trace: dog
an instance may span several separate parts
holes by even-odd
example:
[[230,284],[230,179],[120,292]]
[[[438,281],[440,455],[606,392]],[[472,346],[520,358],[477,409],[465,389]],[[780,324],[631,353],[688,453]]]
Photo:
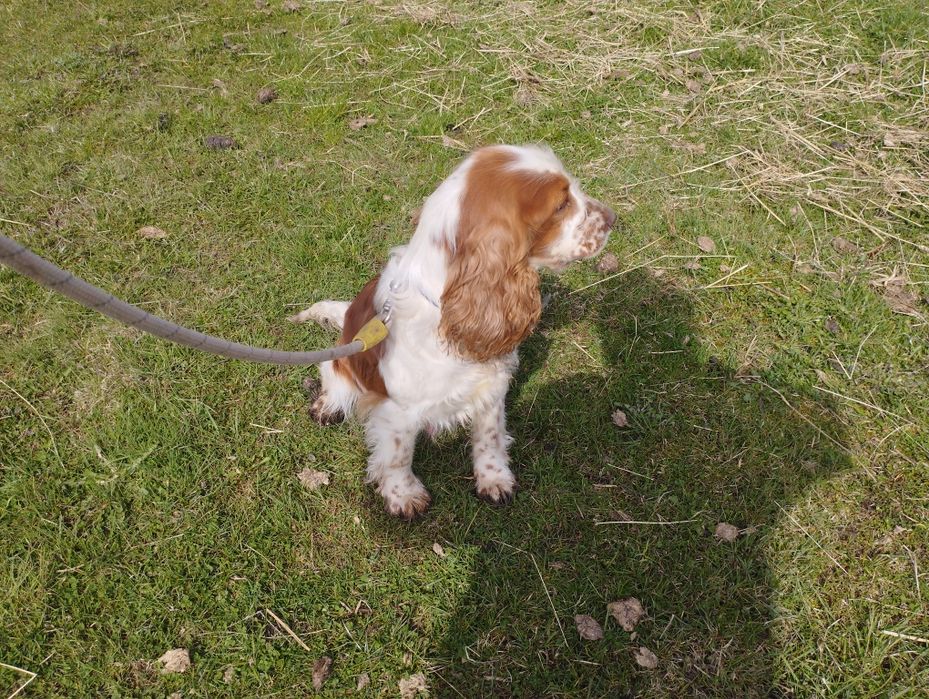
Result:
[[382,273],[370,280],[352,302],[324,300],[291,318],[298,322],[310,320],[342,330],[340,344],[347,344],[370,318],[389,314],[387,339],[370,350],[320,365],[321,388],[309,412],[317,422],[328,426],[351,416],[363,421],[368,448],[367,481],[376,486],[390,514],[410,520],[427,511],[432,497],[411,469],[416,439],[422,430],[432,433],[470,423],[477,496],[496,505],[510,502],[517,484],[509,465],[504,400],[518,362],[517,348],[538,323],[541,312],[538,269],[562,270],[572,262],[593,257],[604,248],[616,217],[608,206],[586,195],[551,150],[545,147],[496,145],[474,150],[425,201],[410,243],[393,250]]

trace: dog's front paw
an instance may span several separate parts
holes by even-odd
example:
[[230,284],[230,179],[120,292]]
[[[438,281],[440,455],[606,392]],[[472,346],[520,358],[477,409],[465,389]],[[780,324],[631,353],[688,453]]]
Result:
[[419,480],[413,476],[401,483],[393,482],[386,482],[379,490],[384,499],[387,512],[392,515],[408,521],[412,521],[426,512],[431,504],[431,497],[429,493]]
[[476,491],[479,498],[493,505],[498,506],[509,504],[515,496],[516,486],[516,479],[510,470],[504,466],[493,470],[489,468],[481,469],[475,469],[476,481]]

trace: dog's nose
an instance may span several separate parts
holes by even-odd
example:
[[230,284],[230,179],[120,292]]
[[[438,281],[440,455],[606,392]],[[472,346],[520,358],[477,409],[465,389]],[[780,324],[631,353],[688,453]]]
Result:
[[609,207],[605,206],[606,222],[607,229],[612,230],[616,222],[616,215],[614,211]]

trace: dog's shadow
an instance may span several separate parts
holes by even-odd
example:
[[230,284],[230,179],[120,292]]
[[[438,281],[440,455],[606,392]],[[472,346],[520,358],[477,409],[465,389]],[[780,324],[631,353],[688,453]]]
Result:
[[[422,522],[410,526],[375,516],[382,533],[402,546],[444,544],[445,554],[470,570],[466,589],[418,613],[433,618],[429,663],[435,668],[434,692],[440,696],[633,696],[649,689],[663,696],[770,696],[776,692],[773,667],[778,649],[769,629],[778,589],[769,569],[768,533],[812,483],[847,467],[841,427],[814,397],[772,377],[791,374],[776,367],[734,366],[702,345],[687,295],[642,271],[574,295],[559,286],[539,328],[520,350],[521,366],[508,398],[508,428],[515,439],[510,454],[521,488],[515,503],[498,511],[477,500],[469,490],[470,460],[465,434],[418,445],[414,467],[437,499]],[[634,595],[648,611],[632,636],[607,615],[607,603]],[[574,616],[591,614],[604,628],[603,640],[581,640]],[[579,366],[566,377],[549,368],[552,352],[567,353]],[[642,645],[657,654],[656,669],[639,668],[633,654]],[[715,535],[720,521],[740,529],[736,541],[726,542]]]

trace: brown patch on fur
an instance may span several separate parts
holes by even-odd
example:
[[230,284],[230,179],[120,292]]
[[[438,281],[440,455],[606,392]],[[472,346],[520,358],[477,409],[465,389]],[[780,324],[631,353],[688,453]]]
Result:
[[514,157],[510,152],[497,148],[486,148],[475,154],[462,202],[455,250],[450,259],[448,280],[443,294],[440,334],[463,356],[476,361],[487,361],[511,353],[537,324],[541,311],[537,274],[528,262],[537,244],[544,245],[560,231],[560,221],[553,220],[568,188],[568,180],[562,174],[538,173],[510,168]]
[[[388,395],[386,387],[378,365],[384,353],[385,345],[381,343],[368,350],[345,358],[334,360],[333,365],[336,372],[352,380],[364,393],[360,400],[361,405],[368,409]],[[349,344],[362,326],[377,314],[374,304],[374,296],[379,278],[379,274],[369,281],[352,302],[346,313],[339,345]]]
[[548,200],[541,203],[547,203],[547,210],[552,212],[548,218],[533,231],[533,238],[530,254],[533,258],[543,256],[544,252],[561,234],[564,221],[575,213],[580,204],[569,192],[569,184],[566,178],[561,177],[541,194]]

